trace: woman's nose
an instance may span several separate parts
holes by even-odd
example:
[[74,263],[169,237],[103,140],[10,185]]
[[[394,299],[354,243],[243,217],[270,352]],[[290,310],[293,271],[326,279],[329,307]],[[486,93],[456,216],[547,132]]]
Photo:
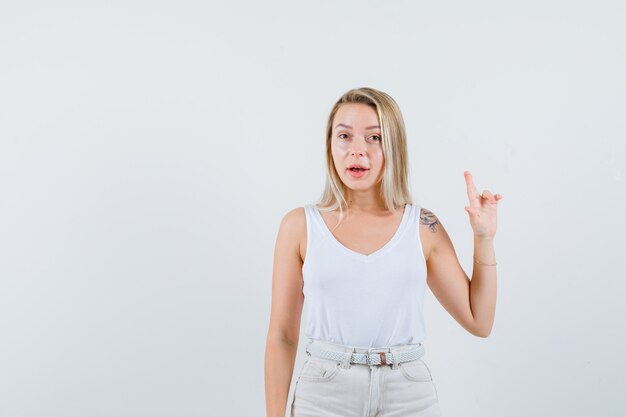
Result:
[[360,141],[356,140],[352,143],[351,155],[363,155],[365,152],[365,144]]

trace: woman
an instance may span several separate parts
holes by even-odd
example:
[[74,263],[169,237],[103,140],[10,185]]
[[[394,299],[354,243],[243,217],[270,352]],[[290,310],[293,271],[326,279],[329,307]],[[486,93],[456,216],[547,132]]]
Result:
[[460,265],[449,237],[435,213],[413,204],[408,188],[408,170],[406,137],[403,119],[397,104],[388,94],[369,88],[348,90],[336,103],[329,116],[326,137],[327,178],[323,196],[317,205],[308,204],[287,213],[281,221],[275,248],[271,314],[265,354],[266,417],[284,417],[299,339],[301,315],[305,299],[307,303],[307,359],[299,372],[290,411],[292,417],[355,416],[441,416],[436,389],[430,372],[423,359],[425,328],[422,311],[426,283],[438,300],[459,324],[474,336],[487,337],[493,325],[496,299],[496,262],[493,242],[496,230],[496,207],[501,195],[485,191],[479,193],[469,172],[464,173],[470,205],[465,207],[474,233],[474,267],[471,282]]

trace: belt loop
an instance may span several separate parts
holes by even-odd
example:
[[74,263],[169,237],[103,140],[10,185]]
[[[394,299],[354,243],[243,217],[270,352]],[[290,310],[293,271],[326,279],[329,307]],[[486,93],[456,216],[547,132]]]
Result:
[[393,362],[391,366],[391,369],[395,369],[394,370],[398,368],[398,351],[392,348],[390,348],[390,352],[393,358]]
[[345,356],[343,360],[342,358],[341,366],[345,369],[350,369],[351,365],[352,353],[355,352],[356,348],[354,347],[353,347],[351,352],[344,352]]
[[345,369],[349,369],[349,362],[350,356],[348,352],[342,352],[343,357],[342,358],[339,363],[340,366]]

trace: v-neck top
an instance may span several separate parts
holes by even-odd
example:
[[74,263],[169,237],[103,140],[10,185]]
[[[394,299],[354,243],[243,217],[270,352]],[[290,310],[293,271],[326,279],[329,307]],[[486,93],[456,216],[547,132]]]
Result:
[[309,338],[360,348],[381,348],[407,344],[421,343],[425,338],[426,333],[423,315],[423,302],[426,284],[426,266],[419,234],[419,206],[406,203],[400,224],[389,241],[380,248],[367,255],[348,248],[335,238],[315,205],[307,204],[305,208],[307,233],[307,248],[302,271],[304,283],[303,289],[306,315],[305,335]]

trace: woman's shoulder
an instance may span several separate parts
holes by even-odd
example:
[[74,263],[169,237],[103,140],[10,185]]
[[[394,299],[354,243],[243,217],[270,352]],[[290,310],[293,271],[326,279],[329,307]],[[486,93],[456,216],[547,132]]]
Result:
[[301,259],[303,259],[302,253],[306,248],[306,234],[307,232],[305,206],[302,206],[291,209],[284,214],[282,218],[279,230],[279,239],[282,241],[287,241],[289,245],[293,247],[300,255]]
[[437,243],[441,236],[439,232],[442,227],[437,215],[427,208],[420,205],[416,205],[416,209],[419,210],[418,216],[419,220],[419,232],[424,252],[425,257],[427,260],[434,247]]
[[302,227],[302,226],[306,227],[306,220],[307,216],[312,216],[314,212],[326,212],[328,209],[319,205],[315,203],[307,203],[302,206],[293,208],[286,212],[283,216],[282,221],[292,225],[295,227],[299,226]]
[[285,226],[284,227],[288,229],[300,229],[304,225],[306,228],[306,222],[305,205],[300,207],[296,207],[285,212],[281,220],[281,227]]
[[437,227],[440,223],[438,217],[430,210],[420,205],[414,205],[419,212],[418,214],[419,220],[420,225],[422,225],[426,228],[434,232],[435,232]]
[[306,235],[306,219],[305,206],[293,208],[284,213],[281,222],[280,228],[282,233],[288,234],[293,240],[300,242],[303,235]]

